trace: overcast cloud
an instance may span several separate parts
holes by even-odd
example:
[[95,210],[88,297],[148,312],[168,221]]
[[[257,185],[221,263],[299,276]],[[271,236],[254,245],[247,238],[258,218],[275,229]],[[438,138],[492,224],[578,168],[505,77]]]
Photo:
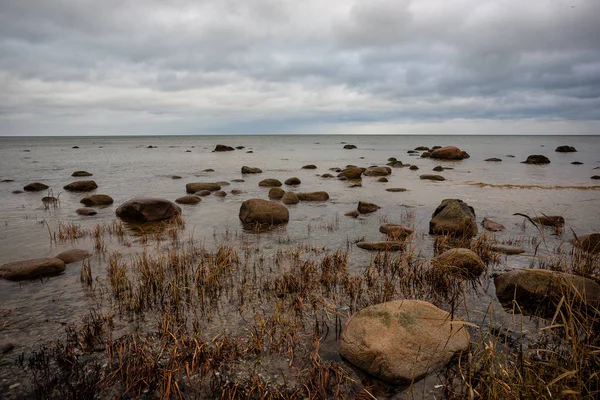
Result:
[[0,11],[0,135],[172,134],[245,133],[536,133],[600,134],[600,0],[357,0],[1,0]]

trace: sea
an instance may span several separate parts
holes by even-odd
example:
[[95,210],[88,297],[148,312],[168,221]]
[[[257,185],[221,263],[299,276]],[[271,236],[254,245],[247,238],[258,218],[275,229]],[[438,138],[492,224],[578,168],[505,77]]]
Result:
[[[591,178],[600,174],[600,139],[596,136],[565,136],[347,135],[281,135],[259,136],[234,136],[10,137],[0,139],[0,264],[31,258],[48,257],[72,248],[83,248],[95,253],[91,239],[61,243],[51,240],[60,224],[72,223],[88,229],[116,220],[115,210],[121,203],[138,196],[161,197],[172,201],[186,194],[186,182],[228,182],[225,197],[205,196],[198,205],[182,205],[186,235],[209,248],[218,244],[225,235],[244,236],[245,240],[256,241],[265,255],[274,254],[281,247],[303,245],[350,250],[350,269],[360,270],[368,264],[374,255],[353,246],[357,240],[384,240],[378,226],[385,222],[408,224],[416,230],[421,254],[432,257],[434,239],[428,233],[430,216],[443,199],[459,198],[474,208],[478,223],[487,217],[505,226],[506,231],[495,233],[498,241],[510,243],[529,235],[537,229],[515,212],[532,216],[561,215],[567,220],[564,231],[558,236],[549,229],[542,248],[521,241],[527,252],[522,255],[503,257],[502,270],[532,267],[532,253],[569,248],[572,236],[600,231],[600,181]],[[17,348],[7,356],[0,356],[0,367],[14,362],[17,355],[64,336],[64,326],[78,321],[94,302],[79,281],[80,267],[68,268],[62,276],[50,279],[16,282],[0,280],[0,340],[13,342]],[[282,182],[291,177],[299,177],[301,185],[282,189],[300,192],[326,191],[331,199],[323,202],[303,202],[288,206],[291,220],[283,229],[258,234],[245,231],[238,217],[241,204],[249,198],[267,199],[269,189],[258,185],[261,179],[276,178]],[[391,157],[419,168],[393,168],[387,182],[379,182],[377,177],[363,177],[361,186],[322,175],[350,165],[364,166],[385,165]],[[97,209],[95,216],[80,216],[76,212],[87,193],[67,192],[62,187],[74,181],[93,179],[99,187],[92,193],[107,194],[115,200],[113,205]],[[438,161],[407,152],[421,146],[437,146],[453,145],[469,153],[470,157],[461,161]],[[377,212],[355,218],[344,216],[346,212],[355,209],[359,201],[371,202],[381,207]],[[144,245],[133,240],[125,250],[117,241],[107,243],[106,252],[117,251],[133,253],[142,249]],[[96,254],[92,259],[93,275],[101,278],[105,273],[106,257]],[[546,165],[530,165],[521,163],[533,154],[546,155],[552,162]],[[42,182],[50,188],[40,192],[19,192],[30,182]],[[49,194],[59,199],[57,207],[45,207],[41,199]],[[241,174],[241,166],[259,167],[263,172],[259,174]],[[445,181],[421,180],[422,174],[440,174]],[[574,146],[578,152],[562,153],[554,151],[560,145]],[[212,152],[217,144],[241,148],[226,152]],[[94,174],[88,178],[75,178],[70,175],[80,169]],[[448,168],[439,173],[431,170],[438,165]],[[388,188],[405,188],[404,192],[388,192]],[[344,144],[353,144],[357,149],[344,149]],[[501,158],[500,162],[484,161],[492,157]],[[494,299],[492,286],[491,293],[482,302]],[[312,163],[317,169],[302,169]]]

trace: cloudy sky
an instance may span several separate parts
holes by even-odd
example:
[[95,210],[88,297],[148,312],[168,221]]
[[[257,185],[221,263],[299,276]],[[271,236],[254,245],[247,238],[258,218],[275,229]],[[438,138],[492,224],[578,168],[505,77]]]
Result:
[[0,0],[0,135],[78,135],[275,133],[533,133],[600,134],[600,0],[100,0]]

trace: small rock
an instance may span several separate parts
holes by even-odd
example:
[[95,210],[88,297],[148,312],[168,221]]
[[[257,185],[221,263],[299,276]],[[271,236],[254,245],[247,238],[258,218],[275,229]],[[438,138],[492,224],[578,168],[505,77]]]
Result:
[[381,208],[381,207],[375,204],[367,202],[359,201],[357,208],[358,212],[361,214],[366,214],[374,212]]
[[39,182],[34,182],[24,186],[23,190],[25,191],[34,192],[45,190],[49,188],[49,186]]
[[282,189],[278,187],[274,187],[270,189],[268,195],[269,199],[274,200],[279,200],[283,198],[285,194],[285,191]]
[[36,259],[32,259],[8,263],[0,266],[0,278],[17,281],[21,280],[32,279],[44,276],[55,275],[62,273],[65,269],[65,264],[62,260],[55,258],[38,258]]
[[90,216],[98,214],[97,213],[96,209],[85,207],[75,210],[78,215],[86,216]]
[[405,188],[387,188],[386,191],[391,192],[404,192],[408,190]]
[[244,146],[240,146],[242,145],[234,147],[239,150],[243,149],[246,147]]
[[74,177],[88,177],[93,175],[92,173],[85,171],[74,171],[71,176]]
[[401,161],[392,161],[394,162],[389,162],[385,165],[387,165],[393,168],[401,168],[405,166]]
[[298,193],[297,195],[300,201],[325,201],[329,199],[329,196],[327,192],[321,191],[316,192]]
[[190,183],[186,184],[186,192],[190,194],[193,194],[200,191],[207,190],[212,192],[213,191],[217,191],[221,189],[221,186],[217,183],[208,183],[196,182],[194,183]]
[[286,192],[282,198],[281,200],[283,204],[289,205],[298,204],[300,200],[299,199],[296,193],[292,192]]
[[600,179],[600,175],[594,175],[590,178],[594,180],[598,180]]
[[219,197],[226,197],[227,195],[227,193],[225,191],[222,190],[214,192],[214,196]]
[[448,250],[431,260],[436,268],[442,268],[446,271],[470,279],[478,277],[484,272],[486,268],[485,265],[478,255],[469,249],[461,248],[457,248]]
[[205,169],[201,172],[214,172],[215,170],[211,168],[207,168],[209,169]]
[[289,220],[289,211],[285,206],[276,202],[259,199],[250,199],[242,203],[239,213],[239,217],[242,222],[246,224],[250,224],[273,225],[287,223]]
[[65,264],[69,264],[83,260],[91,257],[93,255],[86,250],[78,249],[72,249],[60,253],[53,258],[61,259]]
[[236,195],[243,194],[244,192],[244,191],[237,189],[233,189],[232,191],[231,189],[231,194]]
[[301,168],[303,169],[317,169],[317,166],[315,165],[306,165]]
[[396,240],[400,240],[404,239],[412,234],[413,230],[407,227],[401,225],[393,224],[384,224],[380,226],[379,231],[395,239]]
[[138,197],[127,201],[117,208],[116,215],[124,221],[141,222],[152,222],[171,219],[172,218],[181,215],[181,208],[174,203],[168,200],[158,198],[144,197]]
[[170,177],[174,180],[182,179],[182,177],[177,175],[174,175]]
[[429,157],[433,159],[452,160],[463,160],[461,159],[469,158],[469,154],[465,152],[454,146],[446,146],[432,151]]
[[400,241],[380,241],[376,242],[360,242],[356,243],[356,246],[362,249],[373,251],[400,251],[404,249],[404,243]]
[[387,167],[380,167],[376,166],[374,167],[370,167],[366,169],[363,173],[365,176],[387,176],[391,174],[392,173],[391,168]]
[[299,185],[301,184],[301,180],[299,178],[295,177],[291,177],[284,181],[285,185],[291,185],[289,186],[295,185]]
[[194,193],[195,196],[199,196],[202,197],[207,196],[211,194],[211,191],[207,190],[201,190],[199,191]]
[[575,161],[570,164],[574,165],[583,165],[583,163],[578,161]]
[[444,170],[445,169],[441,166],[439,165],[435,167],[434,166],[433,171],[440,172]]
[[192,205],[199,204],[197,203],[201,202],[201,198],[195,195],[186,195],[176,199],[175,202],[179,204]]
[[89,195],[84,198],[79,202],[87,206],[97,206],[108,205],[113,204],[114,201],[113,198],[107,195],[101,194],[96,194],[92,195]]
[[378,182],[384,183],[388,182],[388,179],[384,177],[382,177],[378,179]]
[[416,151],[428,151],[430,150],[429,147],[423,146],[419,146],[414,149]]
[[282,184],[279,180],[271,178],[267,179],[265,179],[259,182],[259,186],[266,187],[278,187],[282,186]]
[[443,181],[446,179],[443,176],[439,175],[428,174],[425,174],[420,176],[420,179],[423,180]]
[[499,244],[495,244],[490,247],[490,250],[508,255],[515,255],[520,254],[525,252],[525,250],[517,246],[512,246]]
[[337,176],[339,178],[345,178],[351,180],[356,180],[361,179],[362,175],[365,170],[364,168],[356,167],[350,167],[341,171]]
[[219,144],[218,143],[213,151],[213,152],[217,152],[234,151],[235,149],[233,147],[225,145]]
[[231,180],[232,182],[241,183],[246,181],[243,179],[233,179]]
[[502,225],[487,218],[484,218],[481,223],[484,228],[485,229],[489,231],[496,232],[505,230],[506,228]]
[[25,192],[21,190],[15,190],[10,193],[16,194],[20,194]]
[[347,149],[356,149],[357,147],[356,145],[348,144],[347,144],[342,148]]
[[464,237],[469,238],[475,235],[478,231],[474,209],[459,199],[444,199],[434,212],[430,221],[430,225],[429,234],[451,235],[455,237]]
[[352,211],[345,212],[344,215],[347,216],[357,218],[360,214],[358,210],[350,210]]
[[500,162],[503,160],[499,158],[487,158],[489,159],[485,159],[485,161],[490,162]]
[[542,155],[532,155],[528,156],[527,160],[521,163],[537,165],[549,164],[550,160],[546,157]]
[[322,174],[321,177],[322,178],[331,178],[335,177],[333,175],[329,173],[324,173],[326,174]]
[[419,167],[415,165],[412,165],[408,168],[413,171],[419,170]]
[[562,153],[569,152],[577,152],[577,151],[574,147],[565,145],[561,146],[560,146],[555,149],[556,152],[564,152]]
[[85,192],[92,191],[98,188],[98,187],[95,181],[89,180],[85,180],[87,181],[76,181],[64,186],[63,189],[67,190],[68,191],[81,192]]
[[242,166],[241,171],[242,174],[255,174],[264,172],[259,168],[255,167]]

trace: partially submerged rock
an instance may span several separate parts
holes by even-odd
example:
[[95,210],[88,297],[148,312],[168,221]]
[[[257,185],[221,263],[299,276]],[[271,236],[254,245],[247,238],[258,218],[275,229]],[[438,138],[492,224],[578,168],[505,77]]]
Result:
[[375,167],[370,167],[365,170],[364,173],[365,176],[386,176],[391,175],[392,171],[390,167],[382,167],[379,166]]
[[404,192],[408,190],[405,188],[387,188],[386,191],[391,192]]
[[404,249],[404,243],[400,241],[377,241],[375,242],[357,242],[356,245],[359,248],[371,251],[400,251]]
[[375,377],[391,384],[404,384],[413,382],[446,365],[456,353],[466,350],[469,346],[470,336],[460,321],[453,320],[451,315],[429,303],[417,300],[397,300],[367,307],[354,314],[347,323],[341,337],[340,351],[342,356],[352,364]]
[[87,206],[100,206],[113,204],[114,201],[113,198],[107,195],[101,194],[96,194],[92,195],[89,195],[84,198],[79,202]]
[[255,167],[242,166],[241,171],[242,174],[256,174],[264,172],[262,170],[262,169]]
[[413,230],[407,227],[400,225],[387,223],[383,224],[379,227],[379,231],[395,239],[404,239],[412,234]]
[[537,165],[549,164],[550,160],[545,156],[541,155],[531,155],[527,157],[526,161],[525,161],[521,163]]
[[582,235],[572,239],[570,241],[573,246],[577,247],[589,253],[596,254],[600,254],[600,233],[590,233],[592,234]]
[[434,212],[431,219],[429,232],[430,234],[449,235],[456,237],[463,237],[470,238],[477,234],[478,230],[476,222],[474,209],[466,203],[459,199],[444,199]]
[[98,187],[95,181],[91,180],[85,180],[83,181],[76,181],[64,186],[63,189],[67,190],[68,191],[81,192],[85,192],[92,191],[98,188]]
[[339,178],[345,178],[350,180],[354,180],[361,179],[363,172],[365,169],[364,168],[356,167],[351,167],[343,170],[336,176]]
[[217,197],[226,197],[227,195],[226,191],[220,190],[215,192],[214,193],[213,195]]
[[481,223],[484,228],[485,229],[489,231],[495,232],[502,231],[506,229],[503,225],[492,220],[487,218],[484,218]]
[[540,225],[554,227],[560,227],[564,226],[565,222],[564,217],[560,216],[550,216],[542,215],[544,216],[536,217],[532,218],[533,221],[540,224]]
[[45,276],[57,275],[65,270],[65,263],[61,260],[57,258],[39,258],[35,259],[32,259],[8,263],[0,266],[0,278],[17,281],[21,280],[34,279]]
[[490,250],[491,250],[498,253],[502,253],[508,255],[515,255],[524,253],[526,251],[522,248],[517,246],[512,246],[499,244],[495,244],[490,246]]
[[234,151],[235,149],[233,147],[225,145],[219,144],[218,143],[213,151],[213,152],[217,152]]
[[70,249],[72,250],[67,250],[60,253],[53,258],[61,259],[65,264],[69,264],[80,261],[90,258],[92,254],[86,250],[80,249]]
[[74,171],[71,176],[74,177],[86,177],[93,176],[93,174],[89,172],[85,171]]
[[87,216],[92,216],[97,214],[97,212],[95,209],[87,207],[84,207],[77,209],[76,212],[78,215]]
[[259,199],[250,199],[241,204],[239,213],[239,217],[243,224],[275,225],[289,222],[289,211],[285,206],[276,202]]
[[190,194],[193,194],[200,191],[207,190],[211,192],[213,191],[217,191],[221,189],[221,187],[219,184],[212,182],[207,183],[205,182],[196,182],[194,183],[190,183],[186,184],[186,192]]
[[[516,313],[521,310],[528,314],[551,319],[555,313],[557,305],[564,295],[570,307],[581,309],[589,306],[600,307],[600,286],[591,279],[566,273],[545,270],[521,269],[504,273],[495,277],[494,281],[498,298],[505,307],[514,309]],[[513,307],[513,299],[519,306]]]
[[432,151],[429,157],[433,159],[452,160],[462,160],[466,158],[469,158],[469,154],[465,152],[454,146],[446,146]]
[[290,205],[294,204],[298,204],[300,200],[299,199],[296,193],[292,192],[286,192],[282,198],[281,200],[283,204]]
[[571,152],[577,152],[577,151],[573,146],[563,145],[562,146],[558,146],[555,150],[557,152],[564,152],[562,153]]
[[306,165],[301,168],[302,169],[317,169],[317,167],[318,166],[314,165],[310,164],[312,165]]
[[355,145],[351,144],[347,144],[342,148],[347,149],[355,149],[358,147]]
[[327,192],[321,191],[316,192],[298,193],[297,195],[300,201],[325,201],[329,199],[329,196]]
[[199,197],[195,195],[186,195],[176,199],[175,202],[179,204],[189,205],[193,205],[197,204],[203,200]]
[[420,175],[420,179],[423,180],[442,181],[446,180],[445,179],[444,177],[440,175],[428,174],[423,174],[425,175]]
[[357,208],[358,212],[361,214],[366,214],[374,212],[381,208],[381,207],[373,203],[359,201]]
[[45,190],[49,188],[49,186],[39,182],[35,182],[28,184],[25,186],[23,188],[24,191],[35,192]]
[[297,185],[301,184],[301,180],[299,178],[295,177],[291,177],[291,178],[286,179],[284,183],[286,184],[284,185],[294,186],[292,185]]
[[276,187],[274,187],[269,190],[268,197],[273,200],[278,200],[283,198],[285,194],[285,192],[283,189]]
[[177,216],[181,214],[181,208],[174,203],[166,199],[147,197],[138,197],[127,201],[117,208],[116,215],[124,221],[137,222],[151,222],[167,220]]
[[262,180],[259,182],[259,186],[266,187],[278,187],[282,186],[282,184],[279,180],[271,178],[266,179]]
[[201,190],[199,191],[194,193],[195,196],[201,196],[199,197],[209,196],[212,192],[208,190]]
[[463,248],[453,248],[455,249],[450,249],[432,259],[433,265],[437,268],[443,268],[443,270],[453,274],[472,279],[480,276],[486,269],[485,265],[479,256],[471,250]]
[[491,162],[500,162],[503,160],[499,158],[487,158],[489,159],[485,159],[484,161]]
[[350,210],[352,211],[345,212],[344,215],[347,216],[355,218],[359,218],[358,217],[360,214],[358,210]]

